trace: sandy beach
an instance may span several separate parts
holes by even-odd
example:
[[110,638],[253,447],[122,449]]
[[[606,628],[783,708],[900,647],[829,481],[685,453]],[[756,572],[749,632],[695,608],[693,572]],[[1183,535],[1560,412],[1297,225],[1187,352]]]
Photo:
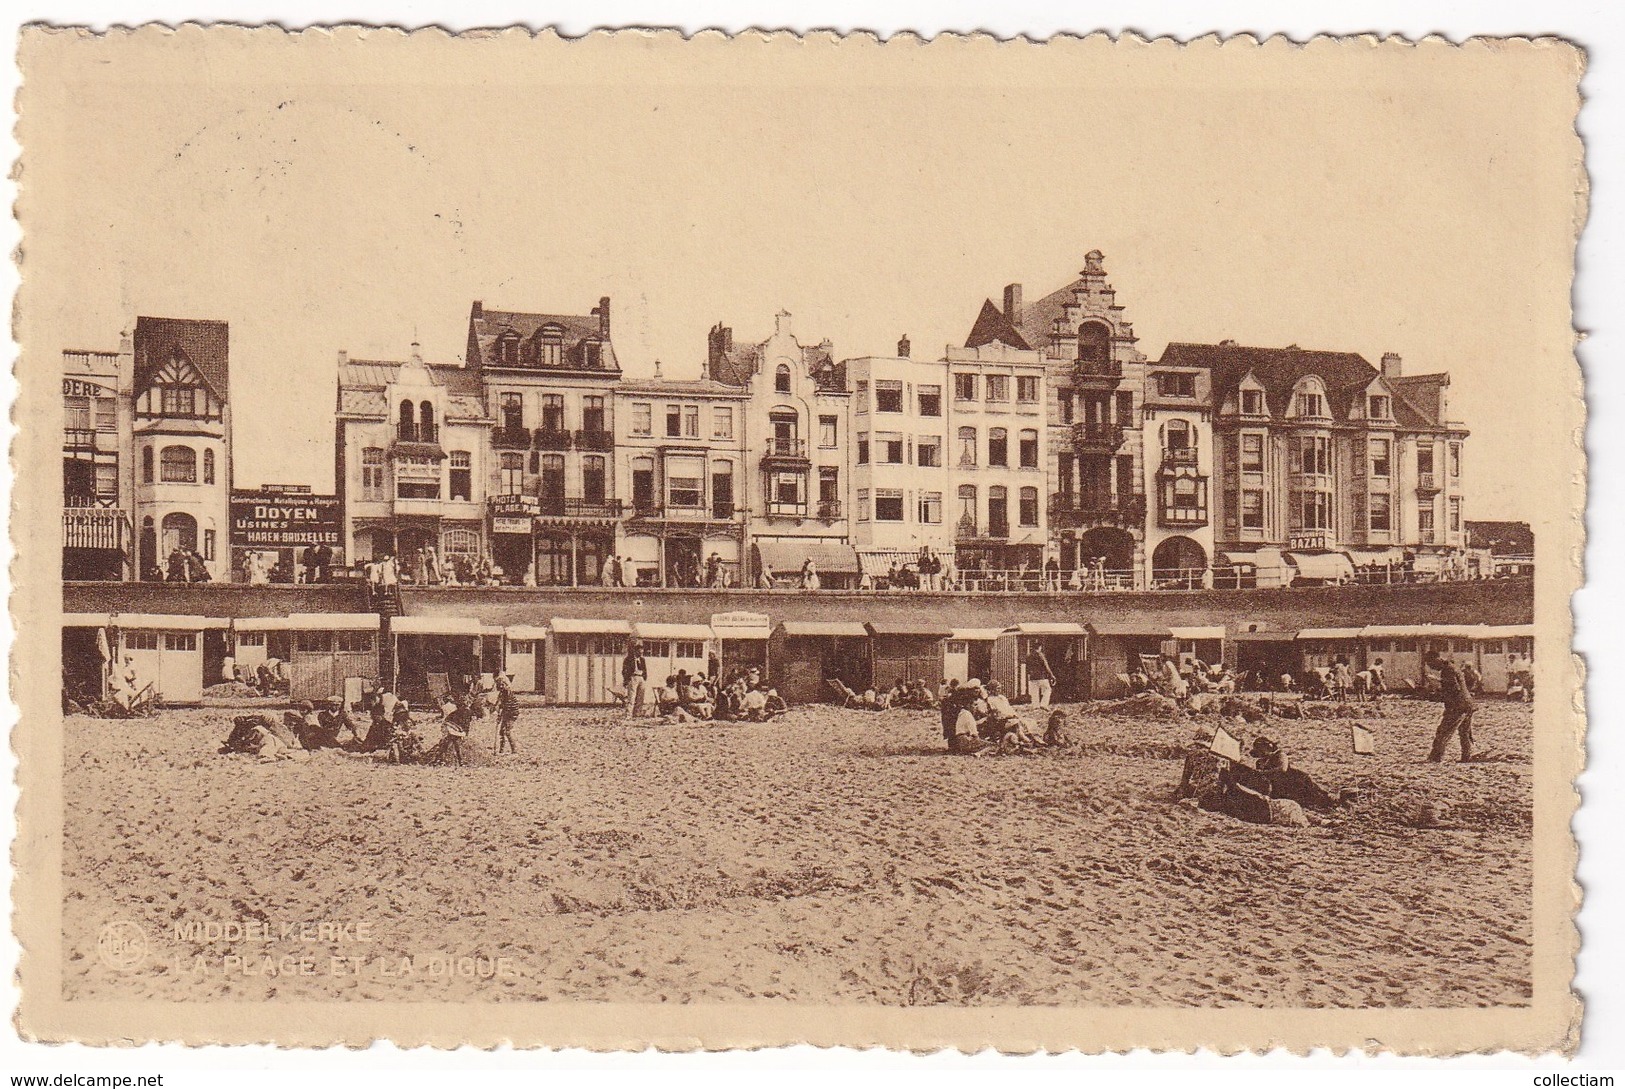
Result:
[[[602,710],[538,709],[521,715],[518,756],[492,757],[490,728],[474,734],[483,758],[475,768],[399,767],[329,750],[300,765],[218,754],[232,711],[173,710],[136,722],[69,717],[65,724],[64,990],[66,998],[334,998],[711,1002],[743,999],[882,1004],[1028,1004],[1076,1006],[1453,1007],[1524,1005],[1531,1001],[1531,717],[1528,705],[1482,700],[1474,729],[1488,762],[1424,764],[1438,705],[1392,698],[1353,713],[1379,735],[1375,757],[1350,752],[1348,718],[1273,719],[1234,728],[1272,736],[1324,786],[1375,785],[1356,806],[1313,828],[1257,827],[1174,803],[1181,754],[1197,720],[1070,710],[1077,747],[1032,756],[948,757],[934,712],[857,713],[810,706],[768,725],[633,726]],[[118,964],[97,942],[113,922],[136,923],[147,945],[134,968]],[[1437,807],[1440,827],[1417,827],[1414,812],[1425,801]]]

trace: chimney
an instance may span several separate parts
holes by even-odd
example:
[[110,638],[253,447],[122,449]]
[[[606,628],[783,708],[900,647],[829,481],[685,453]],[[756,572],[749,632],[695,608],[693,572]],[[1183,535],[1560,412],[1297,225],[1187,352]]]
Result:
[[1019,326],[1022,318],[1022,284],[1016,283],[1007,285],[1004,290],[1004,316],[1012,326]]
[[471,319],[479,319],[483,318],[483,302],[479,300],[475,300],[472,304],[471,309]]
[[422,364],[421,349],[421,345],[415,337],[410,346],[411,350],[411,361],[415,364]]
[[897,344],[897,355],[901,358],[910,358],[911,344],[909,339],[905,333]]
[[791,315],[788,311],[780,309],[775,316],[775,335],[789,335],[791,332]]
[[339,349],[337,354],[338,356],[338,365],[341,367],[348,365],[348,353],[346,349]]
[[127,355],[133,354],[133,340],[128,330],[121,331],[119,345],[119,353]]
[[658,381],[663,381],[663,374],[661,361],[657,359],[654,363],[653,380]]
[[1401,377],[1403,373],[1402,360],[1401,356],[1392,352],[1385,352],[1381,359],[1381,374],[1386,379],[1396,379]]

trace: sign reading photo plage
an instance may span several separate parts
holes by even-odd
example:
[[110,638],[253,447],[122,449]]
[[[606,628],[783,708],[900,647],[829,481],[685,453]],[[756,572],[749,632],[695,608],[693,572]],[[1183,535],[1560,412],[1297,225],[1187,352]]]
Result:
[[340,508],[337,496],[295,492],[256,492],[233,492],[230,504],[231,514],[230,543],[237,547],[263,546],[282,547],[325,544],[336,547],[341,543]]

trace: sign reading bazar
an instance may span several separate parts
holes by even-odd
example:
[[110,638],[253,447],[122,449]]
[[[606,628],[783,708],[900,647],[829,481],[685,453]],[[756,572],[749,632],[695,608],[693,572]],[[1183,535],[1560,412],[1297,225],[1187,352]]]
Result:
[[234,546],[285,547],[324,544],[335,546],[341,544],[340,507],[337,495],[321,495],[304,492],[259,490],[255,491],[233,491],[230,502],[231,514],[230,542]]

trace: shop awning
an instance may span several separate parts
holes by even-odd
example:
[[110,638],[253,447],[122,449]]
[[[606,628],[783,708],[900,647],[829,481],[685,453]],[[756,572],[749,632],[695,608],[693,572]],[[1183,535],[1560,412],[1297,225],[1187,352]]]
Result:
[[684,624],[640,622],[634,625],[635,634],[642,639],[689,640],[708,641],[715,636],[710,626],[699,624]]
[[252,617],[235,619],[232,623],[233,629],[240,633],[276,631],[289,630],[288,617]]
[[962,628],[954,629],[950,634],[949,638],[956,641],[994,641],[1008,629],[1000,627],[986,627],[984,628]]
[[717,638],[728,640],[769,639],[771,632],[771,621],[766,615],[746,612],[732,612],[730,613],[714,614],[711,618],[710,628]]
[[1259,562],[1258,558],[1252,553],[1226,553],[1220,552],[1215,555],[1214,567],[1238,567],[1253,568],[1257,566]]
[[852,548],[844,543],[824,540],[802,541],[760,541],[755,544],[758,562],[767,566],[777,575],[792,575],[798,573],[806,560],[811,559],[820,573],[855,575],[859,572],[858,560]]
[[851,621],[785,621],[779,626],[785,635],[791,637],[846,637],[867,638],[868,632],[862,623]]
[[1341,640],[1362,638],[1365,632],[1365,628],[1312,628],[1299,630],[1298,639],[1319,640]]
[[424,635],[477,636],[485,633],[486,627],[478,619],[463,617],[427,615],[397,616],[391,620],[391,632],[397,635]]
[[1353,565],[1357,567],[1373,567],[1389,565],[1400,565],[1403,561],[1403,554],[1397,549],[1386,549],[1384,550],[1349,550],[1347,554]]
[[549,632],[545,626],[531,625],[511,625],[504,630],[508,639],[520,641],[540,641],[548,638]]
[[1171,628],[1135,621],[1100,621],[1087,624],[1088,631],[1096,636],[1135,638],[1172,638]]
[[931,621],[903,620],[884,620],[864,624],[871,636],[903,636],[944,639],[952,637],[951,629]]
[[547,626],[550,631],[555,634],[631,634],[631,624],[623,619],[597,619],[563,618],[554,617],[550,620]]
[[1170,627],[1169,632],[1170,636],[1177,639],[1199,641],[1221,640],[1225,639],[1225,628],[1221,625],[1215,626],[1198,626]]
[[863,573],[873,578],[883,578],[888,576],[893,566],[900,570],[906,565],[913,565],[918,572],[919,550],[899,549],[864,549],[857,552],[858,561]]
[[[359,631],[376,631],[380,625],[380,618],[377,614],[357,613],[295,613],[286,618],[288,630]],[[397,621],[407,618],[396,618]]]
[[1086,630],[1083,625],[1072,622],[1024,622],[1017,625],[1014,630],[1026,635],[1082,636],[1087,634]]
[[1354,575],[1353,566],[1348,556],[1342,553],[1321,553],[1287,552],[1287,561],[1296,569],[1296,578],[1327,581],[1352,580]]

